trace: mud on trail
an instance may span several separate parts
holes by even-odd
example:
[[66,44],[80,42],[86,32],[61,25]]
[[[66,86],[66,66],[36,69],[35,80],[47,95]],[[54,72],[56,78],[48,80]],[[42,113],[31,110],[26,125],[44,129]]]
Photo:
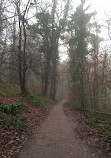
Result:
[[102,152],[98,152],[95,147],[92,148],[85,143],[85,141],[82,141],[75,131],[78,125],[77,121],[76,123],[76,118],[75,121],[70,117],[68,117],[65,113],[63,109],[63,105],[65,104],[65,101],[63,101],[58,104],[54,106],[51,112],[48,117],[41,126],[39,131],[30,139],[27,141],[20,153],[19,158],[105,158]]

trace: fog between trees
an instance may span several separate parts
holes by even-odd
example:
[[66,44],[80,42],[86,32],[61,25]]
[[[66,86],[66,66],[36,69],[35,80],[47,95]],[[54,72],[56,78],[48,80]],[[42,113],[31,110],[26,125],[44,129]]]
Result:
[[[62,1],[53,0],[48,2],[43,1],[31,0],[24,1],[20,0],[0,0],[0,82],[3,83],[15,84],[20,85],[21,94],[26,96],[29,92],[45,96],[49,96],[53,99],[61,99],[65,97],[69,98],[70,102],[75,108],[84,109],[92,109],[110,112],[111,106],[110,107],[111,89],[111,78],[110,45],[101,48],[101,42],[105,41],[100,35],[102,27],[106,28],[106,32],[111,40],[111,23],[109,14],[104,21],[104,25],[99,24],[96,13],[94,12],[90,13],[90,5],[83,0],[80,3],[77,7],[72,8],[72,2],[70,0]],[[59,58],[59,48],[61,43],[67,47],[68,59],[61,62]]]

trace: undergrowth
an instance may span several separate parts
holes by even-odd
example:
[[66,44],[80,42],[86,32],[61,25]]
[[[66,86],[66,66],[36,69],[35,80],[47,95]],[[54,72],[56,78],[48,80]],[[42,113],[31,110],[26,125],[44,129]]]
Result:
[[84,112],[85,116],[87,116],[88,119],[91,124],[93,124],[93,125],[101,130],[103,134],[106,138],[107,140],[110,144],[111,146],[111,123],[108,118],[103,119],[103,121],[100,117],[100,114],[96,112],[92,111],[84,111],[83,114]]
[[18,129],[16,130],[20,131],[24,130],[27,125],[27,119],[21,115],[25,110],[26,112],[26,108],[24,104],[18,103],[17,104],[5,105],[1,105],[0,108],[0,118],[1,120],[0,127],[9,128]]
[[20,87],[17,85],[3,84],[0,83],[0,90],[5,93],[9,95],[14,97],[19,96],[20,96]]
[[16,104],[5,105],[1,105],[0,107],[1,111],[7,114],[14,115],[15,115],[19,114],[25,110],[26,110],[26,106],[24,104],[20,103],[16,103]]
[[41,96],[37,96],[33,94],[29,94],[28,96],[27,94],[27,99],[29,103],[30,103],[34,106],[36,107],[40,107],[45,108],[50,101],[51,103],[51,99],[48,97]]
[[[27,118],[24,117],[22,113],[26,112],[28,111],[27,107],[23,104],[21,103],[17,103],[8,105],[4,104],[4,100],[6,100],[8,95],[8,97],[13,97],[19,99],[20,102],[24,102],[25,101],[32,105],[33,106],[38,107],[42,107],[40,108],[45,109],[49,102],[50,103],[52,101],[49,97],[39,96],[33,94],[29,94],[25,96],[20,95],[20,87],[17,85],[4,84],[0,83],[0,91],[3,96],[1,94],[1,99],[2,101],[0,103],[0,127],[15,129],[19,131],[21,131],[25,129],[27,125]],[[5,95],[5,99],[4,98]]]

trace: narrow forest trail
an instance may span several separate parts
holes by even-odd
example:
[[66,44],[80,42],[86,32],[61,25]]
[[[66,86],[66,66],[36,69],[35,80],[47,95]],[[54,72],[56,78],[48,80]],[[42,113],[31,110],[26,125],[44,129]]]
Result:
[[65,101],[63,101],[58,104],[54,106],[51,112],[46,120],[45,120],[40,129],[24,146],[21,152],[20,153],[19,158],[93,158],[99,158],[99,157],[94,155],[93,149],[92,149],[89,147],[83,142],[81,140],[76,134],[74,131],[74,127],[75,129],[77,125],[76,122],[72,124],[71,118],[67,117],[64,112],[63,107]]

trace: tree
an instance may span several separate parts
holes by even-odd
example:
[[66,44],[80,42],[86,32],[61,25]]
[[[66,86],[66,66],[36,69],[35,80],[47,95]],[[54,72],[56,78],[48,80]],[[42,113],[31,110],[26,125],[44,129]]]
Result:
[[[17,11],[18,20],[19,26],[19,37],[18,52],[18,62],[19,74],[20,84],[21,90],[21,94],[25,94],[27,93],[26,88],[26,73],[27,69],[26,54],[26,48],[27,32],[26,34],[27,19],[25,17],[29,10],[30,4],[30,0],[28,0],[28,1],[24,10],[22,14],[21,7],[21,0],[17,1],[15,1],[15,3]],[[23,41],[23,50],[22,47],[22,39]],[[22,34],[23,32],[23,36],[22,38]]]
[[[49,12],[45,10],[43,10],[37,14],[37,33],[41,36],[42,40],[42,44],[40,50],[44,55],[44,69],[43,84],[44,82],[43,94],[46,95],[48,94],[48,90],[49,91],[51,98],[55,99],[57,86],[58,62],[59,57],[58,46],[59,41],[61,32],[63,31],[65,27],[65,23],[68,12],[69,6],[69,0],[67,0],[66,4],[64,6],[65,10],[63,16],[58,19],[57,18],[58,16],[56,12],[57,10],[57,1],[55,0],[52,2],[51,12]],[[50,91],[49,89],[50,87]]]
[[77,103],[79,108],[80,107],[84,110],[86,105],[85,94],[86,81],[85,74],[86,70],[85,66],[86,62],[86,57],[88,53],[87,46],[87,42],[86,40],[88,36],[87,25],[91,18],[92,14],[87,14],[85,13],[86,11],[89,7],[84,9],[85,3],[85,1],[81,1],[81,3],[79,7],[78,6],[74,14],[72,15],[70,23],[71,29],[70,27],[71,33],[71,38],[69,42],[70,50],[70,61],[71,65],[70,66],[72,81],[73,85],[73,89],[72,90],[76,92],[76,95],[75,95],[77,102],[76,100],[76,105]]

